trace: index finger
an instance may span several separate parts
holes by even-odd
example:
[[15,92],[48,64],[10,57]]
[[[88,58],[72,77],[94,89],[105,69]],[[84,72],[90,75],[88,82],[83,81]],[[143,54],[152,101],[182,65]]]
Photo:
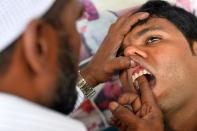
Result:
[[138,81],[139,86],[141,95],[141,100],[142,104],[146,103],[147,105],[147,103],[151,105],[155,105],[156,103],[156,101],[150,86],[145,76],[142,76],[137,79]]

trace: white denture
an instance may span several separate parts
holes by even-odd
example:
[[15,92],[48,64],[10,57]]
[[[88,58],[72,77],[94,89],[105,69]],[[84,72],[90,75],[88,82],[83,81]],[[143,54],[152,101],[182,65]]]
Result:
[[133,82],[139,77],[143,75],[147,74],[151,75],[151,73],[145,69],[141,70],[140,72],[136,73],[133,74],[132,77]]

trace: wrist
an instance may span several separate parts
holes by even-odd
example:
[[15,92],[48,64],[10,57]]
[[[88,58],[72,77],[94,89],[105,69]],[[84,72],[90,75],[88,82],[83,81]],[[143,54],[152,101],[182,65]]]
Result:
[[89,86],[90,85],[91,87],[95,87],[98,83],[94,78],[91,72],[91,71],[88,70],[88,68],[85,68],[80,71],[81,76],[85,79]]
[[77,85],[76,83],[77,88],[81,90],[85,97],[89,99],[89,98],[93,98],[91,97],[93,96],[97,93],[96,92],[93,88],[93,87],[90,86],[82,76],[79,70],[78,72],[78,76]]

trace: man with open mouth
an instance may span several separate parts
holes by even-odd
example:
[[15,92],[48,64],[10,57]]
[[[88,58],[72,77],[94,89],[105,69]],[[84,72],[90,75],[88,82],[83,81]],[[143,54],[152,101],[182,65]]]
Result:
[[180,8],[171,5],[163,1],[149,1],[142,6],[137,12],[147,12],[151,15],[145,20],[140,20],[132,26],[130,32],[125,37],[120,50],[120,55],[126,56],[130,58],[136,66],[128,69],[121,72],[120,76],[123,86],[128,93],[121,96],[118,103],[114,102],[110,104],[110,108],[115,117],[113,119],[113,123],[122,130],[155,131],[163,130],[190,131],[197,130],[197,90],[196,92],[197,79],[197,18],[190,13]]

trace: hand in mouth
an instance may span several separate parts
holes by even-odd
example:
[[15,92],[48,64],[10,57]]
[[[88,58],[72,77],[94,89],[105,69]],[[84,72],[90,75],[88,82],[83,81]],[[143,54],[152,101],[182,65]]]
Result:
[[156,77],[147,69],[139,65],[138,65],[134,67],[130,69],[129,68],[128,74],[129,72],[129,78],[133,83],[134,87],[138,93],[139,91],[139,83],[138,85],[139,81],[139,78],[142,76],[144,76],[147,80],[152,90],[156,84]]

